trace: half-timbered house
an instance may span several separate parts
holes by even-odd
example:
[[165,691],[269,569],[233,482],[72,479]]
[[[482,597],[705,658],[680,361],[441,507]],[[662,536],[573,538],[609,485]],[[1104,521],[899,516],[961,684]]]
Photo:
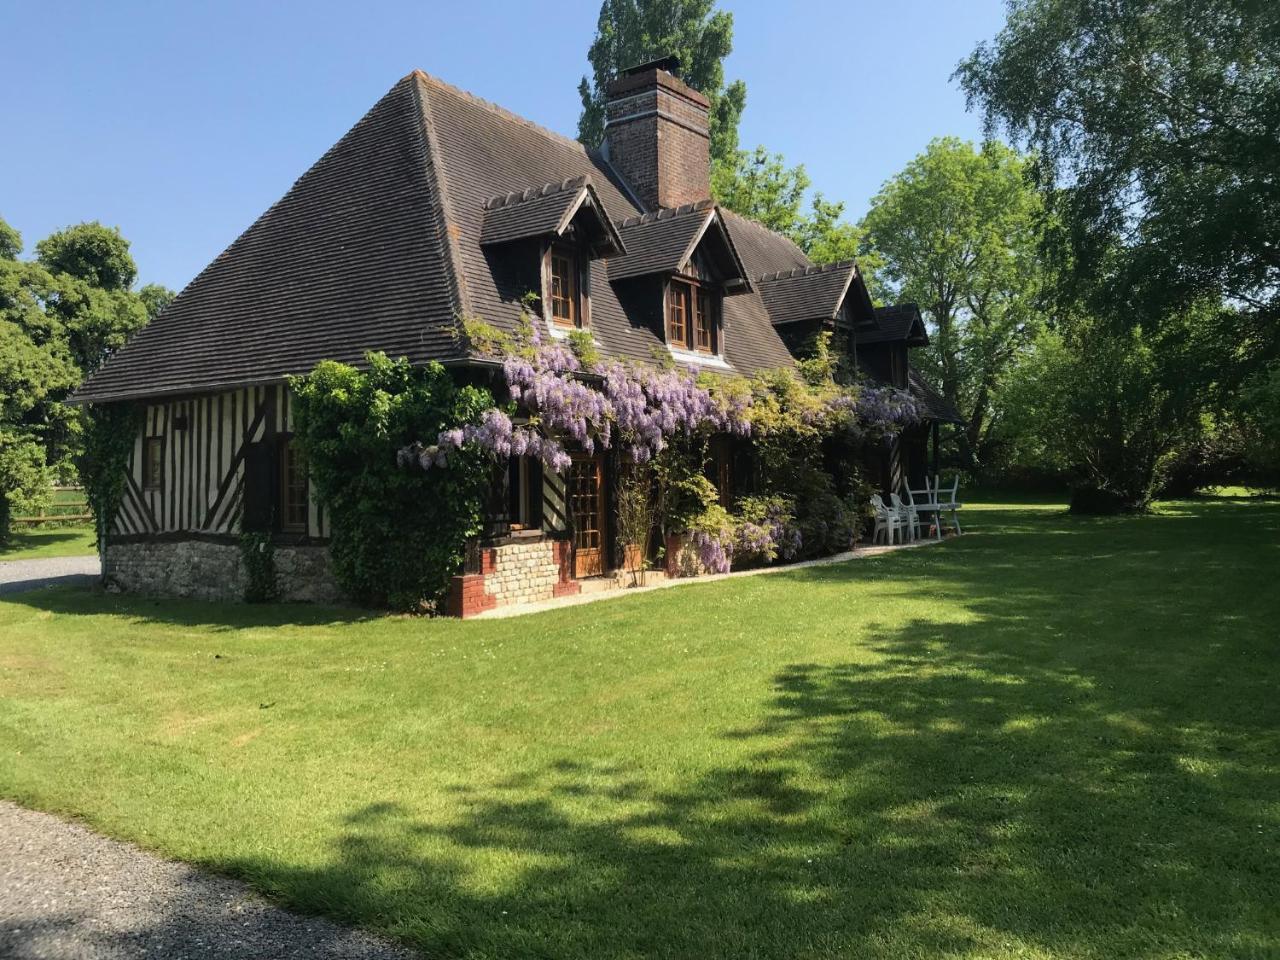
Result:
[[[478,375],[493,362],[472,354],[458,331],[462,317],[479,317],[501,329],[514,330],[526,291],[538,291],[548,334],[587,329],[603,355],[646,362],[662,351],[682,365],[741,374],[787,365],[817,330],[832,330],[873,376],[939,400],[906,363],[906,350],[922,341],[923,325],[902,332],[895,317],[874,309],[856,262],[817,267],[788,239],[718,207],[709,199],[708,100],[679,79],[669,59],[628,70],[610,86],[605,140],[593,151],[416,70],[402,79],[278,201],[193,280],[163,313],[104,364],[76,393],[80,403],[144,403],[146,419],[135,440],[123,504],[110,526],[104,572],[125,589],[209,597],[239,597],[242,587],[238,534],[266,529],[273,535],[281,586],[287,599],[322,599],[337,596],[326,565],[328,525],[293,444],[288,379],[327,358],[359,365],[368,350],[446,364],[461,377]],[[563,478],[543,473],[535,463],[512,462],[504,500],[494,514],[467,608],[572,591],[577,581],[612,567],[609,462],[600,455],[582,455]],[[918,436],[889,455],[882,482],[889,485],[905,469],[924,469]],[[945,421],[952,412],[935,403],[930,416]]]

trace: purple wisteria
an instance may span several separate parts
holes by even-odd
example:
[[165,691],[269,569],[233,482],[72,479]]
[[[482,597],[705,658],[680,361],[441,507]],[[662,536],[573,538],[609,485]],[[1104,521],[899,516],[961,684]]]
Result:
[[[660,369],[647,365],[605,361],[585,366],[564,342],[545,338],[536,319],[524,325],[522,336],[503,357],[503,371],[512,405],[528,417],[518,424],[505,409],[494,407],[477,423],[442,431],[432,445],[414,444],[400,451],[401,463],[416,463],[425,469],[448,466],[451,452],[472,445],[500,460],[515,456],[537,457],[554,472],[562,473],[570,467],[569,445],[589,453],[618,446],[632,462],[642,463],[661,453],[675,437],[715,433],[751,435],[754,405],[768,388],[766,381],[757,381],[752,389],[704,386],[687,368]],[[882,387],[841,388],[833,384],[810,395],[793,413],[804,426],[826,432],[849,430],[893,434],[920,418],[914,402],[905,392]]]

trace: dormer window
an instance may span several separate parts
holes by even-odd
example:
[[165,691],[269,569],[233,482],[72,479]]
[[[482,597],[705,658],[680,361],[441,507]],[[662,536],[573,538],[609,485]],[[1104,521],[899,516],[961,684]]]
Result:
[[716,354],[718,350],[716,299],[710,290],[691,280],[673,279],[669,285],[667,317],[667,342],[672,346],[699,353]]
[[549,283],[550,319],[557,325],[567,327],[580,327],[582,313],[579,298],[579,275],[578,258],[574,250],[558,244],[550,248]]

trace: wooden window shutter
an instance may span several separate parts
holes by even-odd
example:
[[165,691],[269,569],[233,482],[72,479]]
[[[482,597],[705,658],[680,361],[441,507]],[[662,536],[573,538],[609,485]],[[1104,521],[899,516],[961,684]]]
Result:
[[269,532],[272,528],[276,496],[276,487],[273,481],[273,466],[272,445],[266,441],[248,444],[244,465],[244,492],[241,528],[246,532]]
[[531,528],[541,529],[543,521],[543,467],[541,461],[536,457],[529,457],[528,462],[528,474],[527,478],[528,492],[528,523]]

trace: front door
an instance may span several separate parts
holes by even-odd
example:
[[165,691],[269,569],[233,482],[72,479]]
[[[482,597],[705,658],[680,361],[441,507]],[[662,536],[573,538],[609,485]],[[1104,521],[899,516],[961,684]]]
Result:
[[600,456],[574,456],[569,479],[569,496],[573,527],[575,579],[604,574],[604,530],[605,514],[604,501],[603,462]]

